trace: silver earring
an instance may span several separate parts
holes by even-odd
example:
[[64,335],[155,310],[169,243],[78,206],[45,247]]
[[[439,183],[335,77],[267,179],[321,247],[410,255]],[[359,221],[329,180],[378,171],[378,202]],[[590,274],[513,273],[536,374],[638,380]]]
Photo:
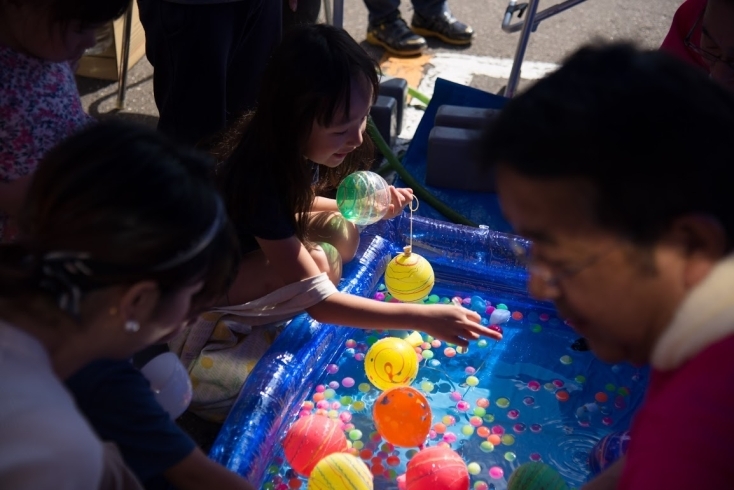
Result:
[[134,333],[139,331],[140,327],[140,325],[137,321],[133,320],[127,320],[124,327],[126,332],[130,333]]

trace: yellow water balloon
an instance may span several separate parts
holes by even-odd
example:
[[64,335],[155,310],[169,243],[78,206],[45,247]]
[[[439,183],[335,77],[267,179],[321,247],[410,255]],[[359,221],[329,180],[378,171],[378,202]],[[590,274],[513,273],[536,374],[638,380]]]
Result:
[[366,464],[357,457],[347,453],[334,453],[320,460],[311,473],[308,481],[307,490],[373,490],[373,476]]
[[385,272],[385,285],[389,293],[398,300],[405,302],[412,302],[421,300],[430,294],[435,282],[434,272],[429,262],[422,256],[411,251],[411,247],[408,246],[399,254],[390,261]]
[[386,337],[375,342],[365,354],[365,371],[370,382],[381,391],[398,386],[410,385],[416,378],[418,371],[418,358],[414,348],[405,340],[394,337]]

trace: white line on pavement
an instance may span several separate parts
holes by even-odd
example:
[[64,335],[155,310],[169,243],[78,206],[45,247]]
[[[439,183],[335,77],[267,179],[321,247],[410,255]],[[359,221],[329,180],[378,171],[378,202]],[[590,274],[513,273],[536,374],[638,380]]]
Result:
[[[439,52],[429,62],[425,73],[417,89],[428,97],[432,96],[436,79],[441,78],[465,85],[470,85],[474,76],[481,75],[508,80],[513,62],[512,59]],[[553,63],[528,61],[522,63],[521,78],[527,80],[535,80],[541,78],[556,69],[558,65]],[[409,105],[404,112],[403,130],[400,135],[400,139],[411,140],[416,129],[423,115],[423,111]]]

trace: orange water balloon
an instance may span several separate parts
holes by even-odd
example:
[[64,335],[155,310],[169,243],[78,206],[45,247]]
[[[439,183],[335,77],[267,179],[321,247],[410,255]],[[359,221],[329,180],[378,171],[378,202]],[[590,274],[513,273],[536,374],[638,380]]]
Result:
[[386,390],[375,401],[373,407],[373,419],[376,429],[383,438],[396,446],[405,447],[417,447],[424,443],[430,431],[432,415],[429,403],[422,393],[414,388],[406,386],[401,386]]

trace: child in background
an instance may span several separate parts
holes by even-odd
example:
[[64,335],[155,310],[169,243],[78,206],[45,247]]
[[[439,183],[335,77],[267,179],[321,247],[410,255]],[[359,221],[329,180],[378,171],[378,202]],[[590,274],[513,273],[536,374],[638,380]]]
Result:
[[[359,229],[341,216],[334,200],[322,196],[328,188],[334,189],[343,177],[371,160],[371,146],[364,141],[366,121],[378,87],[378,66],[345,30],[326,25],[295,27],[283,40],[267,67],[257,107],[228,137],[229,147],[236,146],[219,167],[217,177],[229,214],[239,236],[243,258],[237,277],[221,307],[205,314],[169,344],[187,367],[195,387],[190,410],[206,419],[223,422],[248,373],[273,340],[261,327],[286,320],[305,310],[318,322],[372,329],[419,330],[437,338],[463,346],[482,335],[498,339],[501,335],[481,325],[479,314],[459,306],[384,303],[336,291],[343,262],[353,259],[359,240]],[[412,190],[391,188],[391,206],[385,219],[396,217],[412,199]]]
[[[177,148],[151,130],[115,123],[101,123],[70,137],[44,157],[30,187],[19,221],[19,238],[12,244],[0,245],[0,420],[0,487],[23,490],[116,488],[100,482],[103,477],[102,439],[107,439],[104,427],[89,427],[62,382],[96,359],[113,359],[133,370],[127,359],[139,350],[175,335],[190,315],[189,310],[219,297],[231,278],[231,269],[237,266],[238,252],[222,201],[210,181],[210,163],[204,156]],[[128,422],[127,442],[135,436],[146,437],[151,449],[139,442],[129,444],[162,459],[156,449],[157,433],[140,434],[140,426],[150,430],[150,412],[163,411],[159,406],[146,407],[137,397],[146,396],[137,386],[147,381],[139,372],[137,379],[128,372],[126,376],[111,377],[97,386],[94,394],[98,409],[117,410],[118,422]],[[177,462],[199,459],[206,463],[202,472],[190,471],[184,476],[193,481],[206,476],[215,488],[251,488],[243,479],[209,460],[181,435],[172,451],[184,451]],[[126,460],[128,447],[117,441]],[[162,441],[169,443],[176,438],[169,436]]]
[[71,65],[81,57],[84,51],[95,44],[95,31],[99,26],[120,16],[128,4],[128,0],[44,0],[26,1],[0,0],[0,240],[12,238],[12,230],[6,230],[8,220],[17,214],[37,163],[49,149],[90,122],[89,116],[83,111]]

